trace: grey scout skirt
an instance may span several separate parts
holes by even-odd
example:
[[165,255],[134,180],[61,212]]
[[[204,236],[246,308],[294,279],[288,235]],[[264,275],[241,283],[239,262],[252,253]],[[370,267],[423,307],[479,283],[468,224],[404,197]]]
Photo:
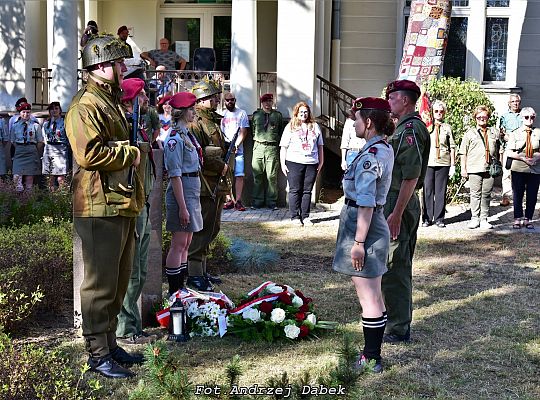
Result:
[[15,153],[13,159],[13,174],[18,175],[41,175],[41,160],[39,156],[36,144],[32,143],[27,144],[15,144]]
[[200,197],[200,189],[201,185],[199,177],[191,177],[183,176],[182,179],[184,198],[190,217],[190,222],[187,227],[182,227],[180,223],[179,210],[179,206],[174,195],[172,185],[169,183],[166,193],[166,230],[172,232],[199,232],[203,227],[203,220],[201,212]]
[[341,211],[336,247],[336,251],[333,263],[333,269],[345,275],[372,278],[383,275],[387,270],[387,263],[389,251],[390,237],[389,229],[381,207],[374,209],[373,215],[364,246],[365,250],[365,256],[364,267],[362,271],[356,271],[353,267],[351,261],[351,249],[354,244],[357,222],[357,214],[358,208],[350,206],[344,205]]

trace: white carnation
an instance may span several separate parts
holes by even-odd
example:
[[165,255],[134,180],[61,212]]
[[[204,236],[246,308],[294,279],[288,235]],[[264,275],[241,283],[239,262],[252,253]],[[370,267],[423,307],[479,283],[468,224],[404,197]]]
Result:
[[295,325],[288,325],[284,327],[284,331],[287,338],[294,339],[296,339],[298,336],[300,332],[300,328]]
[[254,322],[258,322],[261,318],[260,319],[260,314],[259,310],[252,308],[244,311],[243,310],[242,316],[244,319],[248,319]]
[[286,315],[285,311],[283,309],[279,308],[276,308],[272,310],[271,315],[271,321],[275,323],[281,323],[285,319]]
[[316,315],[312,313],[310,314],[308,314],[306,318],[307,321],[314,325],[316,325],[317,319],[316,320]]
[[295,295],[292,299],[292,305],[296,307],[301,307],[304,303],[302,299],[298,296]]

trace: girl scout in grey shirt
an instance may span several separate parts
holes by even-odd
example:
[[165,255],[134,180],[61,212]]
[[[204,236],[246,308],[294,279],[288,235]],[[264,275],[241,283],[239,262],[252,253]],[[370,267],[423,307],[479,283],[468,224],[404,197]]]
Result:
[[169,295],[182,288],[187,270],[188,249],[192,239],[193,233],[201,230],[203,226],[200,201],[200,185],[199,173],[202,162],[202,149],[196,139],[186,127],[195,119],[194,105],[197,98],[190,92],[181,92],[174,95],[168,103],[174,108],[172,115],[173,124],[171,131],[164,141],[164,153],[165,165],[168,172],[169,182],[166,194],[166,229],[172,233],[171,246],[166,259],[166,273],[169,285]]
[[367,140],[365,145],[345,172],[343,186],[346,199],[341,213],[333,269],[338,272],[351,276],[362,308],[362,323],[365,341],[365,346],[357,362],[357,367],[363,369],[370,360],[375,360],[374,372],[382,372],[381,345],[386,323],[386,311],[381,292],[381,277],[387,270],[386,264],[388,257],[390,238],[389,228],[383,214],[383,209],[391,181],[394,157],[392,147],[386,143],[385,138],[393,133],[394,125],[390,117],[390,106],[385,99],[368,97],[355,100],[352,109],[355,130],[358,137]]

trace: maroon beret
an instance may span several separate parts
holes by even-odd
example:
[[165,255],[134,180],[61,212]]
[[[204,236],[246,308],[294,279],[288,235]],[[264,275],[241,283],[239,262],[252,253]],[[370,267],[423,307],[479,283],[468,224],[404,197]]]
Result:
[[398,91],[411,91],[417,93],[418,95],[422,94],[420,89],[416,84],[415,82],[408,80],[396,80],[394,81],[389,83],[386,88],[386,94],[387,98],[390,93]]
[[362,110],[378,110],[387,112],[391,112],[390,106],[387,100],[381,98],[371,97],[366,97],[362,98],[358,98],[353,101],[351,110],[353,114],[357,111]]
[[22,103],[21,102],[17,108],[17,112],[18,110],[19,112],[25,110],[31,110],[31,105],[29,103],[25,102]]
[[197,98],[193,93],[187,92],[179,92],[172,96],[169,102],[170,106],[176,109],[183,108],[188,108],[194,106],[196,102]]
[[269,101],[273,101],[273,94],[271,93],[265,93],[267,94],[263,94],[260,98],[261,103],[262,102]]
[[140,92],[144,88],[145,84],[143,80],[138,78],[131,78],[123,80],[121,87],[123,92],[121,100],[123,102],[127,102],[133,100]]
[[128,30],[127,26],[123,25],[124,26],[119,27],[117,31],[117,34],[119,34],[124,31],[128,31]]
[[166,95],[164,96],[159,100],[158,105],[163,105],[167,102],[171,100],[170,99],[173,97],[170,95]]

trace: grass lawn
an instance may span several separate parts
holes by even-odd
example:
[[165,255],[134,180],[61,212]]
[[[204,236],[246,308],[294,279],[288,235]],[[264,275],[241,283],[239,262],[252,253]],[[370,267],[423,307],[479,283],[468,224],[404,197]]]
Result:
[[[429,229],[420,230],[414,265],[414,314],[412,330],[413,342],[406,345],[384,345],[383,350],[385,372],[380,375],[362,375],[356,390],[347,397],[353,399],[540,399],[540,319],[538,310],[540,273],[539,236],[535,234],[491,232],[469,232],[446,229]],[[169,345],[195,384],[225,382],[224,367],[235,354],[240,355],[243,369],[240,384],[245,386],[262,385],[271,377],[277,377],[286,371],[293,380],[308,371],[313,379],[335,365],[343,332],[350,332],[361,346],[362,340],[359,304],[349,278],[332,272],[331,263],[338,221],[327,221],[304,229],[280,222],[223,224],[223,232],[228,236],[266,244],[279,251],[281,258],[280,263],[269,270],[249,274],[239,273],[223,275],[224,284],[219,287],[233,300],[266,280],[287,284],[299,289],[314,299],[319,318],[340,322],[338,331],[328,333],[319,340],[294,343],[245,343],[233,337],[194,339],[185,344]],[[141,367],[135,367],[138,377],[128,381],[102,381],[104,387],[100,399],[127,399],[129,392],[145,374]],[[81,341],[65,340],[60,345],[80,363],[85,361]]]

